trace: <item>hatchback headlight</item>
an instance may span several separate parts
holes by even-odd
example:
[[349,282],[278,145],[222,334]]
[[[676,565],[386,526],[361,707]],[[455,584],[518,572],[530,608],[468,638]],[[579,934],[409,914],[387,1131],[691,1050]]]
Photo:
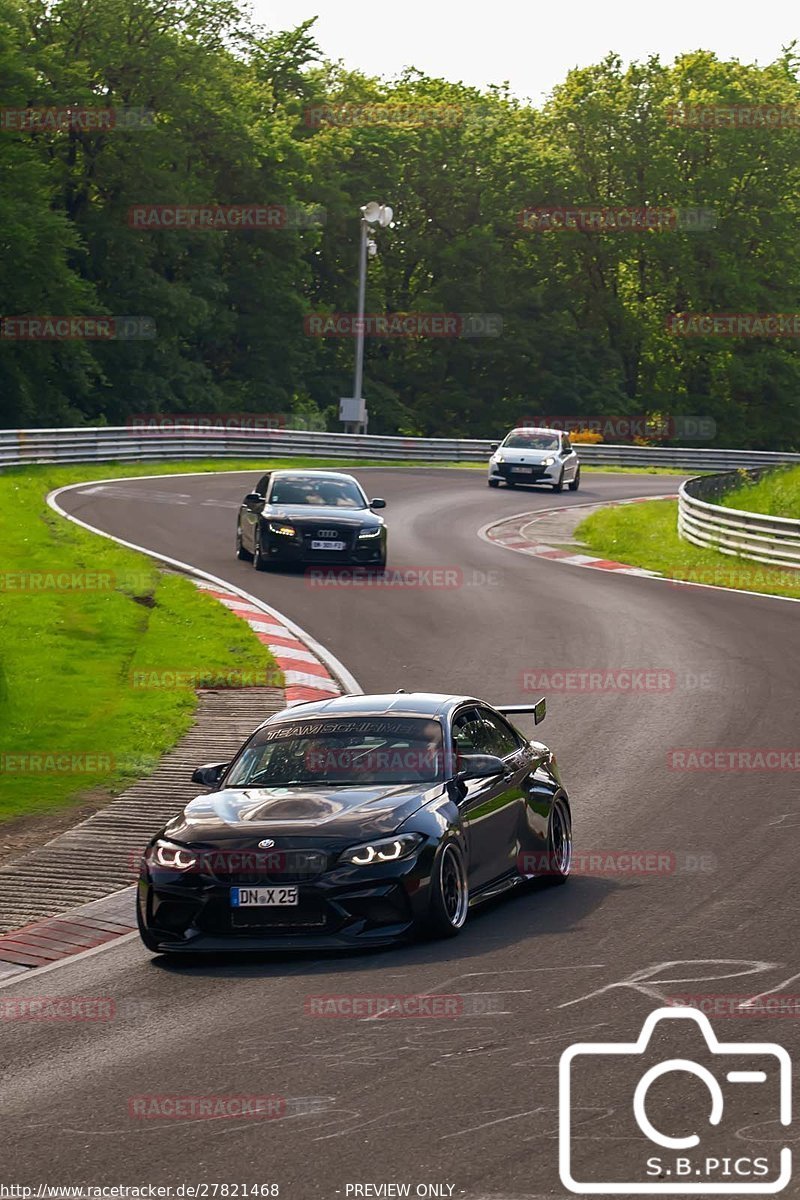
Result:
[[269,522],[268,527],[270,532],[285,536],[296,536],[296,528],[290,525],[276,522]]
[[408,857],[416,851],[424,840],[422,834],[408,833],[348,848],[340,857],[340,862],[360,866],[391,862]]
[[373,529],[371,528],[366,528],[361,530],[358,535],[358,540],[379,537],[381,533],[381,526]]
[[555,458],[551,456],[543,459],[542,463],[543,466],[552,466],[555,462]]
[[494,457],[494,461],[497,463],[502,463],[505,461],[502,453],[498,452]]
[[171,842],[165,839],[159,839],[146,851],[145,858],[148,863],[158,868],[179,871],[189,871],[198,864],[198,856],[187,848]]

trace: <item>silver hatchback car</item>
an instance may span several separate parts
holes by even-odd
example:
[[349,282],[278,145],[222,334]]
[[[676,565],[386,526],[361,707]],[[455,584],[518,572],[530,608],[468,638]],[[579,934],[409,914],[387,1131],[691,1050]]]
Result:
[[512,430],[501,443],[492,445],[492,454],[488,470],[488,486],[497,488],[502,481],[509,487],[534,484],[551,486],[555,492],[562,492],[565,484],[573,491],[577,491],[580,483],[580,462],[566,432],[547,428],[520,427]]

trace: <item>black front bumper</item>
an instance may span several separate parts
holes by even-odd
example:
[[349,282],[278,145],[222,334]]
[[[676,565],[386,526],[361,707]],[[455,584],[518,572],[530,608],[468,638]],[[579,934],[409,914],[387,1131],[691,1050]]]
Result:
[[522,471],[515,469],[515,464],[502,463],[504,464],[496,464],[495,469],[503,479],[521,483],[551,482],[552,481],[547,475],[548,468],[541,466],[533,466]]
[[[299,899],[298,906],[238,908],[231,905],[231,886],[204,876],[180,876],[173,872],[145,870],[139,882],[137,902],[140,930],[146,943],[151,950],[181,953],[281,950],[384,945],[408,937],[428,906],[427,878],[422,874],[417,857],[390,865],[377,876],[359,868],[339,870],[326,877],[297,884]],[[283,886],[275,880],[265,879],[247,886]]]
[[267,531],[262,531],[262,544],[266,559],[277,562],[334,565],[368,564],[381,562],[386,555],[386,532],[373,538],[359,539],[356,531],[337,531],[336,540],[344,542],[344,550],[313,550],[310,543],[317,539],[309,532],[303,531],[300,536],[293,538]]

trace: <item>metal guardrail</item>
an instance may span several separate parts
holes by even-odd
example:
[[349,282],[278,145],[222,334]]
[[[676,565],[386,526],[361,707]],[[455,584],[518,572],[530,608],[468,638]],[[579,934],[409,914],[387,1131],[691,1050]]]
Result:
[[[143,430],[134,426],[9,430],[0,430],[0,468],[39,463],[132,462],[198,459],[213,457],[242,458],[309,456],[334,458],[391,460],[418,459],[433,462],[487,462],[491,452],[490,440],[388,437],[285,429],[217,430],[204,426],[181,425],[164,428]],[[673,467],[678,471],[719,471],[800,461],[800,453],[699,448],[647,447],[628,445],[588,444],[577,446],[582,461],[588,465]]]
[[[724,492],[742,483],[742,474],[739,470],[700,477],[683,482],[679,490],[678,515],[678,530],[680,537],[700,547],[710,548],[725,554],[768,564],[800,569],[800,520],[749,512],[716,505],[708,498],[718,498]],[[746,477],[754,480],[764,473],[765,468],[745,470]]]

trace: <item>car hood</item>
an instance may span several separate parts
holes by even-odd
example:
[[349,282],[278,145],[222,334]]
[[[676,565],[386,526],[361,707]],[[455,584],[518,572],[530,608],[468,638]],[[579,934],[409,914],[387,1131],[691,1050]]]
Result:
[[346,509],[333,506],[287,505],[266,505],[263,510],[263,516],[271,520],[285,520],[293,524],[323,526],[329,524],[342,527],[351,527],[376,526],[383,523],[382,519],[368,509]]
[[180,842],[208,845],[254,846],[260,837],[287,838],[310,837],[366,839],[391,834],[418,809],[443,792],[444,785],[412,783],[350,786],[226,789],[195,798],[165,829],[166,835]]

